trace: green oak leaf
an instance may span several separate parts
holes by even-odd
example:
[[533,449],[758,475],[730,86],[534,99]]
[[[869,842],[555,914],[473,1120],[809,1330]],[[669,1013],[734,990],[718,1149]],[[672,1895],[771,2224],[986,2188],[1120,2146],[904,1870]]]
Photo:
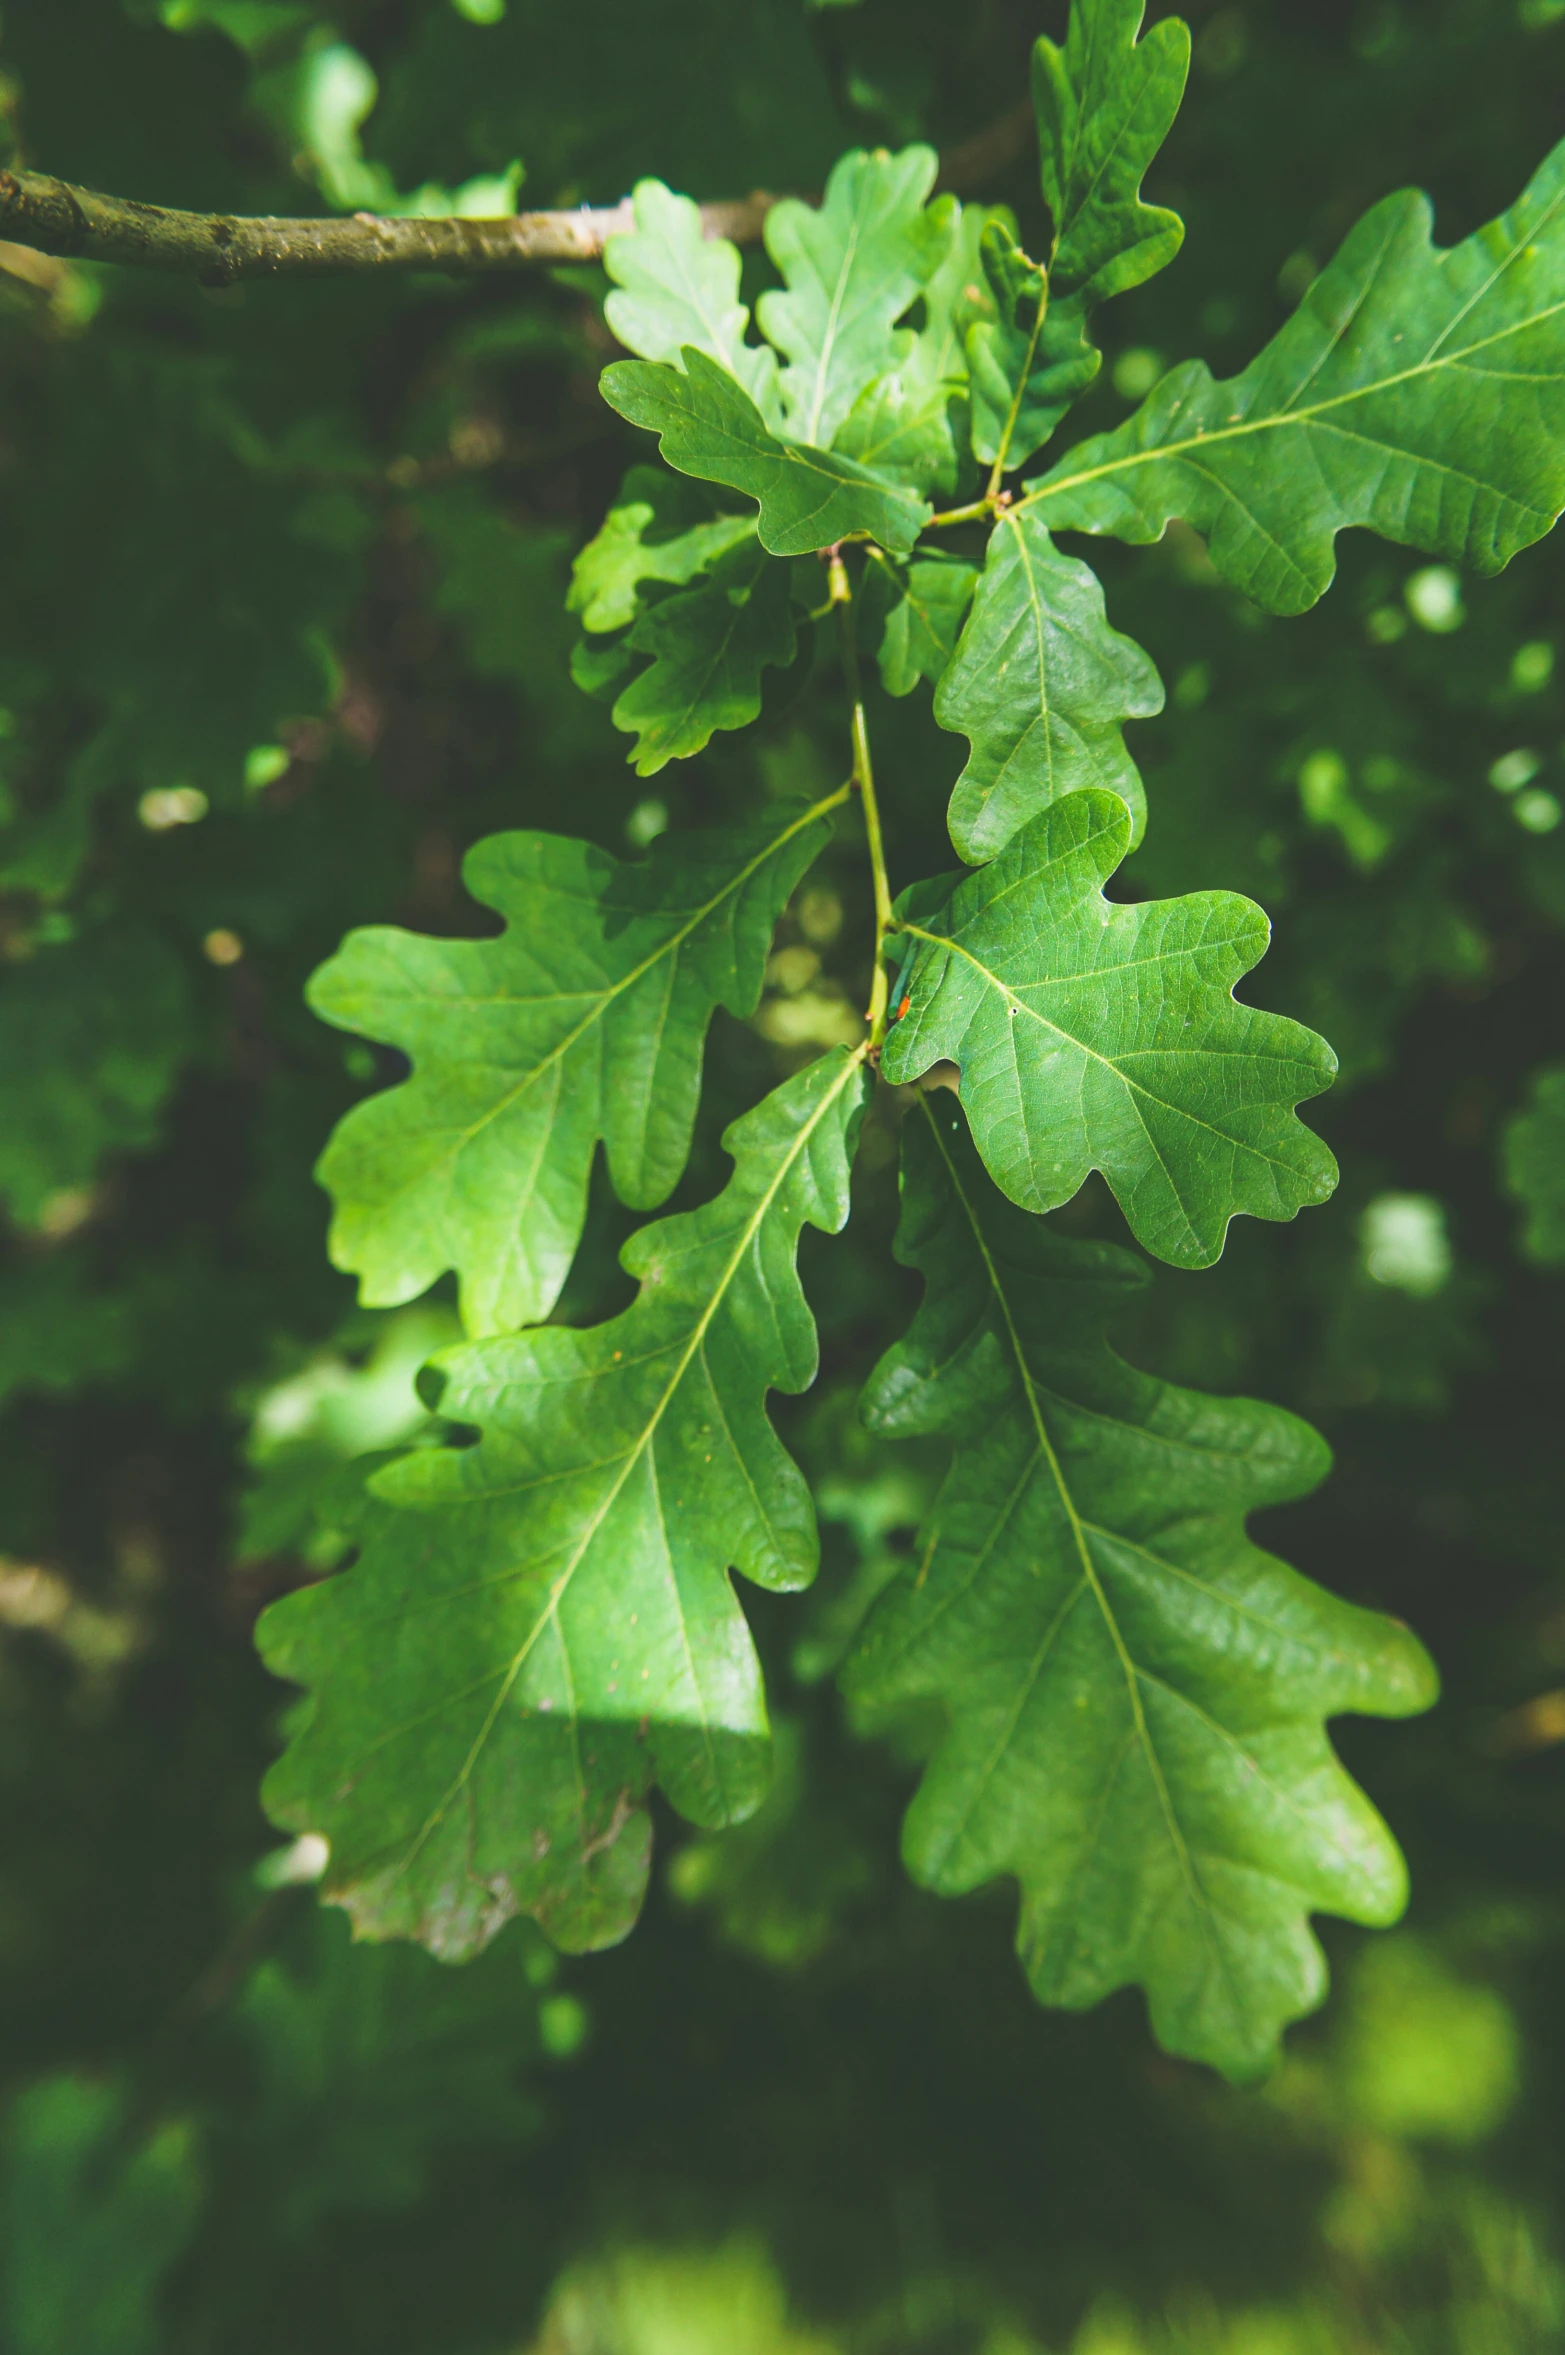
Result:
[[698,1097],[705,1031],[716,1004],[742,1017],[755,1010],[775,922],[799,878],[824,846],[836,797],[810,808],[781,803],[747,828],[662,838],[645,861],[623,864],[591,845],[544,833],[514,832],[485,839],[466,854],[463,877],[473,897],[507,920],[497,938],[449,941],[382,926],[354,931],[309,983],[309,1003],[327,1022],[402,1049],[415,1065],[411,1078],[358,1104],[337,1126],[317,1173],[336,1204],[330,1246],[335,1265],[358,1275],[365,1304],[390,1307],[418,1296],[449,1267],[459,1273],[464,1324],[476,1334],[507,1330],[546,1317],[558,1297],[582,1231],[592,1153],[602,1138],[616,1191],[632,1208],[650,1209],[665,1199],[684,1167]]
[[1056,236],[1049,274],[1057,293],[1079,292],[1085,307],[1138,286],[1172,261],[1182,242],[1184,228],[1176,213],[1140,202],[1141,181],[1174,123],[1188,74],[1191,36],[1181,19],[1164,18],[1138,43],[1145,0],[1073,0],[1064,50],[1042,37],[1034,47],[1032,89],[1039,129],[1042,187]]
[[1431,1705],[1436,1673],[1416,1639],[1397,1622],[1339,1600],[1250,1542],[1246,1513],[1307,1494],[1329,1469],[1328,1449],[1309,1427],[1275,1406],[1183,1390],[1132,1368],[1107,1345],[1105,1326],[1147,1280],[1144,1269],[1120,1248],[1065,1239],[1004,1201],[987,1178],[947,1096],[907,1117],[897,1258],[923,1273],[927,1290],[911,1330],[871,1375],[862,1411],[877,1433],[954,1447],[925,1541],[874,1609],[843,1674],[849,1700],[868,1710],[937,1701],[947,1723],[906,1820],[904,1857],[920,1884],[956,1896],[1012,1873],[1022,1888],[1017,1948],[1040,2001],[1080,2009],[1131,1983],[1146,1989],[1154,2030],[1165,2048],[1248,2080],[1273,2061],[1281,2027],[1322,2000],[1327,1972],[1308,1918],[1315,1909],[1378,1925],[1397,1918],[1405,1900],[1405,1867],[1386,1826],[1331,1752],[1323,1721],[1343,1711],[1400,1718]]
[[1354,525],[1492,574],[1550,529],[1565,502],[1565,143],[1561,143],[1512,210],[1449,251],[1432,247],[1429,199],[1414,190],[1387,197],[1359,222],[1290,321],[1237,379],[1216,383],[1202,362],[1186,362],[1166,376],[1122,429],[1080,443],[1032,492],[1048,523],[1150,543],[1177,517],[1208,535],[1211,560],[1221,574],[1267,611],[1292,614],[1313,605],[1333,579],[1335,533]]
[[967,331],[967,354],[971,379],[972,445],[975,456],[985,464],[998,462],[1004,471],[1021,467],[1047,441],[1073,402],[1093,382],[1101,365],[1101,354],[1086,338],[1086,306],[1079,295],[1050,299],[1048,274],[1021,251],[1005,222],[996,221],[984,230],[980,250],[982,266],[994,300],[995,317],[975,321]]
[[1162,685],[1148,656],[1107,623],[1102,587],[1087,565],[1059,553],[1033,509],[1012,509],[997,520],[967,626],[936,693],[935,717],[942,726],[970,737],[972,752],[952,794],[949,821],[953,842],[962,858],[978,863],[1001,850],[1022,824],[1064,793],[1095,785],[1118,794],[1133,816],[1133,846],[1145,825],[1145,789],[1122,740],[1123,720],[1154,715],[1163,707]]
[[1129,848],[1130,816],[1118,796],[1092,790],[1066,796],[1023,827],[995,862],[967,876],[921,885],[897,903],[899,927],[918,946],[901,988],[911,1004],[886,1039],[882,1069],[891,1082],[911,1082],[947,1058],[960,1066],[959,1092],[983,1159],[1002,1190],[1026,1209],[1043,1212],[1070,1200],[1093,1167],[1102,1171],[1142,1246],[1178,1266],[1206,1266],[1220,1256],[1229,1219],[1242,1212],[1276,1221],[1328,1196],[1336,1180],[1333,1156],[1292,1109],[1330,1084],[1336,1060],[1323,1040],[1293,1021],[1236,1003],[1230,991],[1266,951],[1270,928],[1262,910],[1239,895],[1214,891],[1139,905],[1110,905],[1100,890]]
[[863,1049],[823,1055],[729,1128],[734,1175],[714,1202],[640,1230],[621,1255],[642,1289],[626,1312],[585,1332],[559,1327],[463,1346],[434,1361],[441,1412],[483,1433],[474,1447],[418,1450],[374,1476],[380,1503],[355,1566],[270,1608],[258,1632],[267,1663],[313,1696],[288,1750],[266,1779],[266,1803],[279,1824],[329,1838],[326,1893],[349,1908],[360,1936],[415,1936],[447,1958],[472,1953],[514,1912],[530,1912],[568,1949],[608,1945],[631,1927],[645,1886],[650,1834],[643,1799],[655,1780],[685,1817],[710,1829],[753,1814],[769,1784],[769,1745],[761,1673],[729,1569],[773,1591],[796,1591],[814,1576],[818,1545],[808,1487],[770,1427],[767,1390],[803,1391],[816,1374],[816,1331],[794,1265],[802,1225],[837,1232],[848,1215],[850,1154],[866,1092]]
[[852,151],[834,165],[819,209],[790,198],[772,206],[763,231],[767,248],[786,285],[761,295],[757,308],[760,326],[787,359],[780,380],[787,432],[795,441],[828,448],[862,392],[897,364],[905,349],[895,325],[950,253],[956,200],[944,198],[925,210],[938,166],[933,149],[915,144],[898,155]]
[[959,455],[952,411],[960,396],[960,385],[924,375],[917,341],[908,333],[904,360],[864,389],[834,439],[835,452],[921,495],[937,492],[946,497],[954,493],[959,475]]
[[1507,1123],[1501,1142],[1506,1189],[1525,1208],[1522,1248],[1530,1259],[1548,1265],[1565,1264],[1565,1065],[1537,1072],[1532,1078],[1527,1105]]
[[641,587],[644,582],[685,586],[709,569],[716,559],[754,535],[755,517],[723,515],[691,523],[676,495],[684,484],[659,467],[634,467],[627,475],[618,497],[597,534],[575,557],[566,608],[580,615],[584,629],[598,635],[629,627],[642,611]]
[[918,367],[929,380],[962,383],[968,374],[967,339],[973,323],[997,316],[994,294],[982,266],[982,240],[991,223],[1002,225],[1014,235],[1016,224],[1009,207],[971,204],[954,208],[950,247],[923,290],[924,325],[918,334]]
[[794,659],[796,639],[787,572],[757,544],[751,527],[742,543],[711,564],[708,580],[643,612],[628,640],[630,652],[654,658],[620,694],[611,711],[615,725],[638,736],[631,759],[639,776],[652,776],[674,759],[690,757],[704,747],[715,731],[743,728],[761,713],[761,669],[768,665],[785,669]]
[[990,220],[1010,222],[1003,208],[953,206],[949,252],[923,288],[924,324],[920,330],[896,330],[897,362],[863,390],[833,440],[835,451],[924,493],[956,496],[963,479],[968,366],[964,337],[976,322],[994,317],[996,307],[980,261],[980,239]]
[[616,285],[603,304],[607,324],[621,343],[647,360],[678,363],[683,347],[696,347],[735,377],[771,424],[779,415],[776,354],[767,347],[744,342],[749,310],[737,300],[742,258],[730,240],[705,238],[698,205],[651,178],[637,184],[632,200],[636,229],[606,242],[603,266]]
[[774,555],[794,556],[828,547],[852,533],[865,533],[894,551],[910,549],[930,516],[929,506],[907,490],[836,453],[781,441],[769,432],[759,411],[733,378],[693,347],[685,348],[683,370],[648,362],[620,362],[605,369],[600,386],[610,406],[632,423],[659,434],[662,455],[677,471],[728,486],[757,500],[760,543]]
[[979,576],[975,565],[937,554],[916,559],[902,572],[881,560],[895,599],[886,615],[878,656],[882,684],[893,697],[910,694],[920,678],[938,682],[950,660]]

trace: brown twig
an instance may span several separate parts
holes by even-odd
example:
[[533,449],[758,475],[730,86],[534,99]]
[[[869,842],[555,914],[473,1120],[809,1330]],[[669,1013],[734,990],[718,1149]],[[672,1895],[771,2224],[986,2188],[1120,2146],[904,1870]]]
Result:
[[[0,236],[15,246],[67,260],[107,262],[194,277],[216,287],[249,278],[324,272],[423,271],[463,276],[599,259],[608,239],[634,226],[629,199],[611,207],[529,212],[489,219],[390,217],[363,213],[319,220],[189,213],[94,192],[39,172],[0,170]],[[979,134],[947,152],[938,185],[958,191],[980,183],[1019,155],[1030,134],[1031,109],[1022,101]],[[746,197],[701,206],[704,234],[744,244],[757,241],[775,197],[759,190]]]
[[[196,214],[91,192],[38,172],[0,171],[0,230],[10,242],[64,259],[110,262],[194,276],[203,283],[222,286],[244,278],[315,272],[424,270],[461,275],[593,260],[601,255],[606,239],[633,226],[629,200],[613,207],[525,213],[491,219],[387,217],[361,213],[341,218],[297,219]],[[753,242],[774,199],[758,191],[747,198],[702,207],[706,234]]]

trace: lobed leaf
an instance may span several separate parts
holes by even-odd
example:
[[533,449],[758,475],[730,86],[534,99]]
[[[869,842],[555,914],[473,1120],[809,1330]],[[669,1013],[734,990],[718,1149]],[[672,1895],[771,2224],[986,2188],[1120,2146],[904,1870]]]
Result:
[[924,494],[956,495],[963,479],[967,423],[967,358],[964,341],[973,323],[993,317],[994,305],[980,262],[980,239],[989,221],[1010,219],[1001,208],[960,207],[952,200],[950,248],[923,288],[924,324],[920,330],[898,329],[894,339],[897,355],[890,369],[864,389],[833,440],[835,450]]
[[787,573],[756,541],[749,518],[744,540],[711,565],[709,580],[644,612],[629,636],[628,651],[653,658],[620,694],[611,711],[615,725],[638,736],[631,758],[639,776],[653,776],[673,759],[690,757],[706,745],[715,731],[741,729],[760,715],[762,667],[786,667],[795,659],[796,639]]
[[932,149],[915,144],[900,154],[849,152],[834,165],[819,209],[789,198],[771,207],[763,232],[768,252],[784,278],[785,288],[763,293],[757,307],[761,328],[787,358],[780,379],[787,433],[797,441],[828,448],[860,395],[898,362],[906,348],[895,325],[950,253],[956,201],[947,197],[925,210],[939,163]]
[[707,571],[715,560],[754,535],[755,517],[724,515],[690,524],[669,494],[685,487],[659,467],[632,467],[600,530],[574,559],[566,609],[580,614],[584,629],[597,635],[629,627],[642,611],[641,587],[646,581],[683,587]]
[[1380,202],[1359,222],[1289,322],[1241,376],[1222,384],[1194,360],[1171,371],[1121,429],[1079,444],[1032,493],[1049,524],[1151,542],[1177,517],[1209,535],[1210,558],[1222,575],[1269,612],[1296,613],[1315,603],[1333,579],[1335,534],[1355,525],[1491,574],[1550,529],[1565,503],[1565,143],[1561,143],[1511,210],[1449,251],[1433,248],[1428,198],[1408,190]]
[[762,546],[779,557],[806,554],[860,532],[897,551],[910,548],[929,519],[929,505],[902,487],[837,453],[780,441],[768,429],[754,403],[732,377],[693,347],[685,347],[684,370],[645,362],[618,362],[605,370],[600,386],[609,405],[630,422],[659,434],[662,456],[678,471],[739,490],[759,502],[758,532]]
[[894,599],[885,618],[878,656],[882,685],[895,698],[911,693],[920,676],[937,683],[949,663],[979,576],[976,567],[961,560],[934,554],[916,559],[903,573],[883,564]]
[[1327,1973],[1307,1916],[1321,1909],[1374,1925],[1394,1920],[1405,1902],[1405,1867],[1383,1822],[1331,1753],[1323,1720],[1344,1710],[1398,1718],[1430,1706],[1437,1688],[1433,1664],[1402,1625],[1333,1597],[1249,1541],[1245,1514],[1307,1494],[1328,1470],[1328,1449],[1310,1428],[1276,1407],[1182,1390],[1131,1368],[1108,1347],[1104,1327],[1146,1276],[1123,1250],[1060,1238],[996,1193],[947,1097],[907,1117],[897,1257],[924,1274],[926,1294],[908,1336],[882,1359],[865,1392],[864,1419],[886,1436],[950,1442],[955,1453],[923,1547],[875,1608],[843,1675],[849,1699],[869,1708],[936,1700],[948,1722],[907,1817],[903,1852],[918,1882],[952,1896],[1013,1873],[1022,1887],[1017,1947],[1039,2000],[1079,2009],[1130,1983],[1143,1986],[1163,2046],[1247,2080],[1271,2063],[1283,2025],[1321,2001]]
[[324,1832],[332,1847],[326,1887],[367,1937],[413,1936],[452,1959],[475,1951],[516,1911],[534,1913],[560,1945],[579,1950],[614,1942],[632,1925],[645,1885],[650,1834],[643,1799],[655,1780],[682,1815],[708,1828],[744,1819],[767,1791],[769,1744],[760,1669],[728,1569],[779,1592],[808,1584],[818,1555],[810,1493],[765,1414],[767,1389],[804,1390],[816,1374],[816,1333],[794,1266],[803,1224],[835,1233],[847,1219],[850,1154],[865,1095],[863,1050],[824,1055],[729,1128],[734,1176],[713,1203],[640,1230],[621,1257],[642,1288],[630,1310],[585,1332],[558,1327],[462,1347],[435,1361],[442,1412],[483,1432],[475,1447],[417,1451],[375,1477],[381,1505],[354,1568],[271,1607],[259,1631],[268,1665],[312,1690],[309,1711],[266,1783],[266,1803],[281,1824]]
[[635,231],[610,239],[604,247],[604,268],[616,285],[603,304],[607,324],[621,343],[647,360],[678,364],[683,347],[693,346],[729,372],[743,387],[770,424],[778,421],[777,355],[768,348],[745,343],[749,309],[737,300],[742,258],[731,241],[704,237],[699,206],[654,179],[645,179],[632,192]]
[[967,376],[967,338],[973,324],[996,317],[995,295],[982,266],[983,236],[992,224],[1002,225],[1014,234],[1016,220],[1008,207],[977,204],[958,205],[953,201],[951,241],[945,256],[923,288],[924,325],[917,335],[918,366],[931,379],[960,384]]
[[387,1307],[417,1297],[449,1267],[459,1273],[464,1323],[475,1334],[505,1330],[546,1317],[559,1294],[581,1233],[592,1156],[601,1138],[620,1197],[640,1210],[664,1200],[684,1168],[699,1090],[705,1031],[715,1005],[745,1017],[757,1004],[774,925],[794,886],[828,839],[830,800],[812,808],[780,803],[750,827],[662,839],[644,862],[622,864],[590,844],[524,831],[489,837],[467,853],[463,878],[474,897],[506,920],[497,939],[444,941],[386,926],[355,930],[310,982],[309,1003],[327,1021],[398,1048],[414,1062],[412,1077],[356,1106],[338,1125],[318,1169],[336,1204],[329,1247],[336,1265],[359,1276],[364,1303]]
[[1326,1043],[1297,1023],[1235,1003],[1230,991],[1266,951],[1270,928],[1261,909],[1235,894],[1211,892],[1133,906],[1109,904],[1100,889],[1129,848],[1130,816],[1117,796],[1094,791],[1070,794],[1024,826],[994,863],[964,878],[919,885],[896,904],[901,929],[917,946],[904,986],[909,1008],[886,1037],[882,1069],[891,1082],[910,1082],[947,1058],[960,1066],[959,1092],[985,1163],[1005,1194],[1026,1209],[1043,1212],[1072,1198],[1092,1168],[1102,1170],[1139,1242],[1179,1266],[1207,1266],[1220,1255],[1229,1219],[1241,1212],[1277,1221],[1330,1194],[1336,1169],[1328,1148],[1297,1119],[1293,1107],[1330,1084],[1336,1061]]
[[1102,587],[1086,564],[1060,554],[1034,510],[1008,510],[995,525],[970,617],[936,694],[935,717],[942,726],[969,736],[973,750],[952,794],[949,821],[953,843],[964,860],[980,862],[1001,850],[1021,825],[1066,792],[1094,785],[1118,794],[1132,814],[1132,843],[1139,841],[1145,822],[1145,789],[1123,743],[1122,721],[1156,714],[1164,704],[1161,682],[1147,655],[1107,624]]
[[1503,1171],[1507,1190],[1525,1209],[1522,1244],[1527,1257],[1544,1265],[1565,1265],[1565,1065],[1533,1074],[1527,1106],[1507,1123],[1502,1140]]
[[1189,29],[1177,18],[1164,18],[1138,43],[1145,0],[1073,0],[1064,50],[1042,37],[1034,45],[1032,87],[1039,129],[1042,190],[1055,227],[1050,276],[1057,293],[1079,292],[1084,307],[1138,286],[1172,261],[1183,239],[1183,225],[1175,213],[1140,202],[1140,183],[1176,119],[1191,56]]
[[994,318],[976,320],[967,331],[967,354],[971,379],[972,445],[976,458],[1007,471],[1021,467],[1047,440],[1074,401],[1093,382],[1101,365],[1101,353],[1086,338],[1086,305],[1078,295],[1051,300],[1047,272],[1022,253],[1006,224],[994,221],[984,230],[980,251],[983,271],[993,297]]
[[916,340],[907,333],[905,357],[865,389],[837,433],[833,447],[838,454],[920,495],[954,493],[959,475],[960,460],[953,410],[960,394],[957,384],[925,374]]

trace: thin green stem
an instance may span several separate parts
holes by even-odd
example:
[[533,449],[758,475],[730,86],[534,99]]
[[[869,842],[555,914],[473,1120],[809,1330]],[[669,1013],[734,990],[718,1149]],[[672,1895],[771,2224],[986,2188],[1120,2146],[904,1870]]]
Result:
[[952,527],[968,522],[986,519],[994,512],[995,500],[987,493],[984,497],[966,506],[932,515],[925,529],[931,529]]
[[866,1019],[870,1025],[870,1043],[877,1046],[884,1031],[889,991],[883,953],[885,937],[894,923],[864,703],[852,590],[839,548],[831,552],[829,573],[831,600],[838,612],[844,676],[850,700],[853,767],[852,781],[861,794],[873,881],[875,924],[871,994]]
[[986,489],[986,500],[991,504],[997,500],[1005,472],[1010,447],[1015,431],[1047,313],[1050,283],[1045,275],[1040,294],[1036,318],[1016,384]]

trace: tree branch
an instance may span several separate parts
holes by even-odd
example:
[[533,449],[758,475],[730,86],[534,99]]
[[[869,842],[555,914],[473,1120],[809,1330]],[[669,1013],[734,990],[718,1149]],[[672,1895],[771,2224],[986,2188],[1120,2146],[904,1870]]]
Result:
[[[609,238],[634,227],[629,199],[613,207],[530,212],[490,219],[389,217],[366,214],[319,219],[225,216],[173,210],[90,191],[38,172],[0,170],[0,239],[62,259],[108,262],[184,275],[218,287],[248,278],[321,272],[431,271],[460,276],[595,260]],[[1031,107],[1024,100],[944,157],[939,186],[960,190],[984,179],[1019,155],[1031,132]],[[744,198],[702,205],[704,233],[743,244],[758,241],[774,196],[759,190]]]
[[[60,258],[118,263],[195,277],[206,285],[226,285],[245,278],[317,272],[422,270],[464,275],[597,259],[607,239],[634,226],[629,199],[614,207],[524,213],[491,219],[390,217],[361,213],[341,218],[303,219],[209,215],[167,209],[89,191],[40,173],[0,171],[0,237]],[[706,235],[754,243],[774,198],[758,191],[747,198],[702,206]]]

